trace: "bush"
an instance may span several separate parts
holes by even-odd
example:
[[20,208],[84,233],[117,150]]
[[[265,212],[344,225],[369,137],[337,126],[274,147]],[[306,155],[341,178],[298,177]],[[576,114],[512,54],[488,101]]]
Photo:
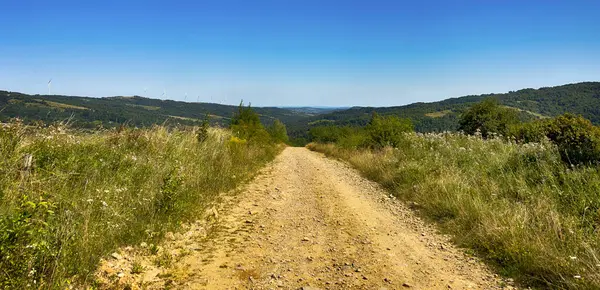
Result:
[[507,136],[513,137],[517,141],[521,143],[539,143],[547,138],[547,131],[548,127],[547,125],[547,121],[535,121],[526,123],[512,124],[509,128],[509,132]]
[[496,99],[487,99],[472,106],[461,115],[459,122],[459,130],[471,135],[480,132],[484,138],[488,138],[490,135],[497,134],[506,136],[509,132],[509,128],[511,125],[519,122],[518,117],[518,112],[513,109],[501,107]]
[[600,128],[595,126],[588,120],[580,116],[576,116],[571,114],[565,114],[554,119],[548,123],[546,136],[558,146],[563,161],[572,164],[581,164],[596,163],[600,162]]
[[370,121],[366,128],[367,135],[368,137],[366,146],[376,148],[382,148],[387,146],[398,147],[400,144],[403,133],[413,131],[413,126],[410,119],[401,119],[395,116],[380,116],[374,112]]
[[288,138],[286,127],[282,122],[277,119],[276,119],[273,124],[269,126],[267,130],[273,141],[277,143],[287,143],[289,140],[289,136]]
[[576,116],[571,114],[566,114],[555,118],[513,125],[511,126],[509,135],[521,143],[540,143],[545,139],[549,139],[558,147],[562,160],[568,164],[588,164],[600,162],[600,128],[595,126],[588,120],[580,116]]
[[203,120],[201,125],[196,133],[196,136],[199,143],[203,143],[208,137],[208,130],[210,126],[210,121],[209,116],[207,113],[205,117]]
[[244,107],[241,101],[237,111],[232,118],[230,127],[233,132],[235,136],[253,143],[261,143],[265,144],[270,143],[271,138],[269,134],[262,125],[260,121],[259,115],[252,109],[249,104],[248,107]]
[[312,142],[327,143],[334,143],[345,148],[360,148],[366,146],[368,137],[364,128],[347,126],[340,127],[336,126],[320,126],[318,127],[314,127],[310,129],[309,134]]

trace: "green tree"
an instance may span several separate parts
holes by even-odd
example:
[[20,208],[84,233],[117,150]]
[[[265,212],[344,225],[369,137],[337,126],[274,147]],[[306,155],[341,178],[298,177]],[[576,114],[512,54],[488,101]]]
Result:
[[403,132],[413,131],[414,128],[412,122],[408,119],[401,119],[396,116],[381,116],[374,112],[373,113],[370,121],[366,128],[368,139],[368,145],[371,147],[376,147],[381,148],[387,146],[398,147],[401,141]]
[[273,140],[278,143],[287,143],[289,139],[287,132],[286,127],[282,122],[277,119],[276,119],[273,124],[269,126],[267,130]]
[[459,130],[472,135],[479,131],[484,138],[486,138],[493,134],[508,135],[510,126],[519,122],[518,113],[515,109],[508,108],[500,106],[496,99],[488,98],[472,106],[461,115],[459,122]]
[[230,127],[235,136],[239,138],[244,139],[250,142],[267,142],[270,140],[270,136],[261,123],[259,115],[252,109],[250,104],[244,108],[243,101],[241,101],[238,108],[238,111],[234,113],[231,123]]

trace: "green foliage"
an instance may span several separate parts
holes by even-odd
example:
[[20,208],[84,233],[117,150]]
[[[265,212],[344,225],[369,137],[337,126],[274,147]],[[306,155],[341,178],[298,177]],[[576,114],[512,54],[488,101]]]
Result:
[[546,136],[556,144],[563,160],[571,164],[592,163],[596,163],[600,162],[600,128],[593,126],[591,122],[583,117],[570,114],[565,114],[554,119],[548,123]]
[[[64,289],[89,280],[101,257],[122,246],[146,242],[155,244],[165,232],[174,230],[183,222],[194,219],[222,192],[233,188],[253,175],[257,169],[276,155],[279,147],[272,143],[246,143],[242,146],[230,147],[231,131],[208,127],[205,141],[198,143],[197,128],[170,129],[166,127],[155,127],[148,129],[121,128],[94,132],[73,131],[57,126],[34,128],[11,122],[0,126],[0,148],[2,155],[0,161],[0,288],[23,289],[27,287],[45,289]],[[23,158],[32,156],[32,166],[24,166]]]
[[267,130],[273,141],[277,143],[286,143],[290,140],[287,134],[286,126],[282,122],[277,119],[276,119],[272,125],[267,128]]
[[310,129],[309,134],[313,142],[326,143],[334,143],[338,141],[342,138],[349,132],[352,130],[351,127],[323,126],[315,127]]
[[311,117],[305,122],[289,122],[283,119],[287,126],[291,138],[305,138],[310,128],[328,122],[333,125],[340,126],[364,126],[369,123],[371,111],[376,111],[382,115],[393,115],[412,120],[416,132],[433,132],[456,131],[459,126],[459,116],[471,106],[487,98],[497,99],[501,105],[519,110],[518,117],[521,121],[529,121],[545,117],[554,117],[568,112],[580,115],[590,120],[596,125],[600,125],[600,82],[586,82],[547,88],[533,89],[525,89],[502,94],[496,94],[474,95],[448,99],[437,102],[425,103],[416,103],[403,106],[385,107],[374,108],[370,107],[355,107],[345,110],[340,110]]
[[401,119],[395,116],[381,116],[374,112],[370,121],[366,128],[366,130],[368,137],[367,145],[371,147],[382,148],[387,146],[398,147],[402,139],[403,133],[413,131],[413,127],[412,122],[408,119]]
[[210,126],[210,119],[208,114],[206,114],[196,134],[197,139],[199,143],[203,143],[208,138],[209,134],[208,135],[208,130]]
[[509,127],[509,131],[508,135],[521,143],[539,143],[545,140],[546,138],[548,126],[547,127],[548,122],[545,120],[522,123],[512,124]]
[[252,109],[250,105],[246,107],[243,106],[243,102],[240,102],[237,112],[233,116],[231,122],[230,127],[236,137],[246,140],[250,142],[261,143],[269,143],[271,139],[269,133],[265,129],[261,123],[259,115]]
[[332,126],[321,126],[311,128],[309,133],[312,142],[325,143],[334,143],[344,148],[355,149],[364,147],[375,148],[382,148],[387,146],[398,147],[402,140],[403,133],[413,131],[412,123],[407,119],[401,119],[395,116],[381,116],[373,112],[371,120],[367,126],[363,127],[343,126],[344,127]]
[[503,135],[506,136],[509,132],[509,126],[518,122],[518,115],[516,110],[501,107],[496,99],[487,99],[472,106],[461,115],[459,122],[459,130],[472,135],[478,132],[485,138],[495,134]]
[[131,274],[139,274],[144,272],[145,268],[140,262],[136,260],[137,261],[133,261],[131,270]]
[[[232,115],[238,110],[237,106],[207,103],[152,99],[138,96],[94,98],[54,95],[30,95],[13,92],[0,91],[0,122],[6,122],[13,118],[20,118],[27,124],[32,124],[39,120],[49,124],[69,119],[72,127],[92,129],[117,127],[122,124],[140,127],[149,127],[153,125],[164,125],[173,126],[177,125],[198,126],[204,121],[204,117],[208,114],[212,116],[210,123],[226,127],[230,124]],[[314,112],[302,110],[271,107],[253,108],[259,115],[262,122],[267,125],[274,119],[278,119],[286,124],[291,123],[304,123],[308,117],[315,115]]]
[[32,200],[27,196],[23,196],[20,205],[13,213],[6,216],[0,217],[0,270],[0,287],[5,288],[20,288],[26,286],[36,288],[45,283],[47,278],[52,274],[52,270],[49,266],[60,258],[60,242],[55,240],[56,230],[55,223],[55,205],[41,198],[37,200]]
[[509,135],[519,142],[524,143],[534,142],[539,143],[546,139],[551,141],[556,144],[563,160],[568,164],[587,164],[600,162],[600,128],[594,125],[588,120],[580,116],[576,116],[572,114],[564,114],[559,117],[514,125],[511,128]]

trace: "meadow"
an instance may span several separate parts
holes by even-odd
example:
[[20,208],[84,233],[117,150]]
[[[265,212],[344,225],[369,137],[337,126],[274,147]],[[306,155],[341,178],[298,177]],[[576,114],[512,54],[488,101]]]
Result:
[[514,138],[484,137],[480,134],[468,135],[460,133],[422,133],[406,132],[395,134],[395,145],[373,148],[346,145],[358,143],[351,140],[361,138],[351,134],[334,142],[311,143],[307,148],[347,161],[367,177],[381,184],[427,219],[439,225],[441,231],[452,235],[457,244],[484,258],[503,275],[515,278],[524,285],[536,288],[577,289],[600,289],[600,235],[598,231],[600,224],[600,169],[594,164],[573,165],[565,162],[557,145],[547,139],[534,143],[515,142]]
[[251,142],[233,136],[231,130],[205,127],[172,127],[158,126],[142,129],[124,127],[89,131],[69,129],[61,125],[41,126],[27,126],[17,121],[0,124],[0,287],[13,289],[32,288],[64,288],[70,285],[93,285],[93,274],[100,259],[121,246],[157,242],[168,231],[175,230],[184,222],[195,219],[222,193],[232,189],[252,177],[259,168],[275,157],[282,147],[274,142]]

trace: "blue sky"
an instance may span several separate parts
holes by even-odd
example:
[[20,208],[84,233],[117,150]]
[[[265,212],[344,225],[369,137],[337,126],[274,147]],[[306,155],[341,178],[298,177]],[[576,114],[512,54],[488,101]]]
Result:
[[193,101],[197,100],[236,104],[242,99],[255,105],[381,106],[406,104],[421,101],[433,101],[470,94],[477,94],[600,80],[600,1],[516,1],[506,0],[382,1],[272,0],[240,1],[226,0],[204,1],[62,1],[0,0],[0,89],[43,94],[47,92],[47,81],[52,78],[52,93],[91,96],[140,95],[159,99],[165,90],[169,99]]

